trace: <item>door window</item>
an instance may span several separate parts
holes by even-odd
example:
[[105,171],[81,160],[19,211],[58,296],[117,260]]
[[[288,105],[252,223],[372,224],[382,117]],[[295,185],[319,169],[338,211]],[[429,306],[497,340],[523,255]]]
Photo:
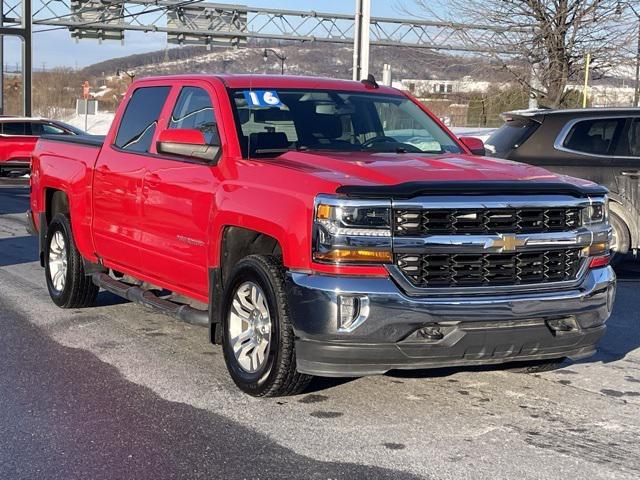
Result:
[[7,122],[2,124],[2,133],[5,135],[31,135],[31,129],[29,125],[25,122]]
[[568,149],[578,152],[590,154],[603,155],[609,154],[613,145],[616,133],[623,124],[624,119],[591,119],[577,122],[570,130],[564,141],[563,146]]
[[209,95],[204,89],[196,87],[183,87],[178,98],[169,123],[169,129],[194,129],[203,132],[207,144],[216,145],[220,143],[217,130],[213,106]]
[[630,126],[626,134],[622,136],[620,143],[621,143],[620,154],[622,156],[640,157],[640,118],[632,118],[630,124]]
[[143,153],[149,152],[157,125],[158,119],[170,90],[170,87],[160,86],[162,87],[144,87],[135,90],[129,101],[125,111],[116,137],[115,144],[118,148],[129,151]]

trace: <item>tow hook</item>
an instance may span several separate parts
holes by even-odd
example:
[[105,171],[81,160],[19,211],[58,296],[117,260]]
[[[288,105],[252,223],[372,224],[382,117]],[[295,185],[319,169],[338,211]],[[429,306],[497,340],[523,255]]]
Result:
[[578,326],[574,317],[565,317],[564,318],[552,319],[546,320],[546,325],[551,331],[554,336],[558,333],[569,332],[574,330],[578,330]]
[[419,336],[426,340],[435,341],[441,340],[444,336],[442,332],[440,331],[440,327],[436,325],[430,325],[422,328],[417,332]]

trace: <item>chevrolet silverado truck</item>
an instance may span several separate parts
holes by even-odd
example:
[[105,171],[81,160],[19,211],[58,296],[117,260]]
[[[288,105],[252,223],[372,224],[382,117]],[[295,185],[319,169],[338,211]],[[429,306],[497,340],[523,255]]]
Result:
[[95,303],[100,288],[194,324],[208,325],[211,343],[221,344],[229,373],[239,388],[257,397],[300,393],[313,376],[357,376],[381,374],[390,370],[503,363],[523,369],[548,369],[568,357],[576,359],[592,355],[610,314],[615,292],[615,276],[609,264],[608,190],[591,182],[555,174],[534,166],[481,156],[483,143],[471,138],[456,139],[420,102],[397,90],[379,85],[373,79],[357,82],[301,77],[207,75],[150,78],[133,82],[106,137],[43,136],[32,155],[30,229],[39,236],[40,259],[52,301],[61,308],[83,308]]

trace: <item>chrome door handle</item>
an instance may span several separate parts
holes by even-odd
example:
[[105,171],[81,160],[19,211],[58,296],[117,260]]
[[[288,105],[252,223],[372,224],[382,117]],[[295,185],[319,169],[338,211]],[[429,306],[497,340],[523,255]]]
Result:
[[625,176],[629,176],[634,177],[639,176],[640,178],[640,170],[633,170],[629,171],[623,171],[622,170],[621,175]]

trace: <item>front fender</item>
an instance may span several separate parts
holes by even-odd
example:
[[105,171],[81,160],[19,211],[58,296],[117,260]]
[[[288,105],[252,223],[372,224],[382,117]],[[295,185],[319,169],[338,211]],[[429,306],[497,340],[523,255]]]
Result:
[[239,227],[262,233],[276,239],[281,247],[284,265],[288,268],[297,269],[309,268],[310,259],[310,239],[313,198],[268,186],[242,186],[225,185],[216,196],[216,206],[213,211],[212,226],[212,239],[219,239],[211,244],[209,264],[215,267],[219,266],[220,258],[221,239],[225,228],[231,226]]

